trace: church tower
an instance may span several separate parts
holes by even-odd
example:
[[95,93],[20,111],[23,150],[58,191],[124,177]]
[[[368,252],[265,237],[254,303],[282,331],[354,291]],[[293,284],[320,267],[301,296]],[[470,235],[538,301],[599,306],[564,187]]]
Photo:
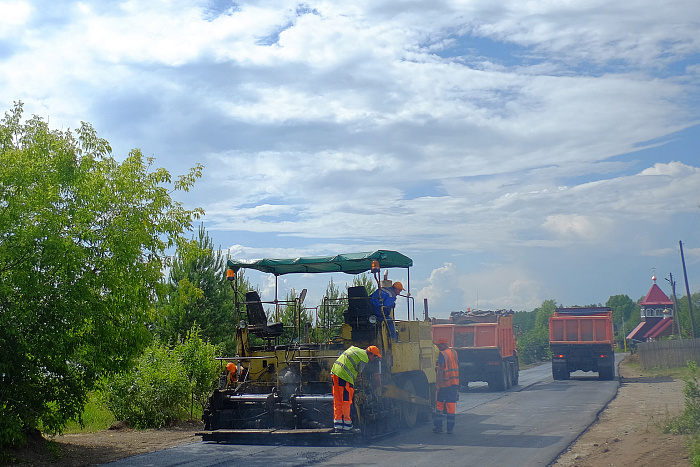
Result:
[[656,277],[652,276],[653,284],[649,291],[643,300],[639,303],[640,307],[641,321],[637,327],[627,335],[627,339],[641,342],[657,340],[661,337],[666,337],[672,335],[674,317],[673,314],[673,302],[660,288],[656,283]]

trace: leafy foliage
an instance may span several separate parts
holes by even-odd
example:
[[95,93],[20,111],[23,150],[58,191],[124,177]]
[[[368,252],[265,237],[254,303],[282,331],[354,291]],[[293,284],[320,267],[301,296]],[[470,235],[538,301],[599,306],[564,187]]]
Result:
[[152,161],[135,148],[121,164],[112,157],[108,142],[98,137],[93,127],[84,122],[76,132],[51,131],[44,121],[36,116],[22,124],[22,104],[18,103],[0,122],[0,355],[0,446],[23,443],[25,433],[40,426],[48,432],[60,432],[69,419],[79,419],[89,391],[95,387],[100,375],[126,369],[152,338],[145,325],[152,310],[153,290],[160,279],[163,254],[201,213],[201,209],[188,210],[171,198],[173,191],[187,191],[201,174],[200,164],[173,183],[166,169],[152,169]]
[[538,327],[526,333],[517,340],[517,346],[519,359],[521,363],[526,365],[546,360],[551,356],[549,345],[549,333],[548,328]]
[[117,419],[128,422],[131,426],[139,428],[158,428],[169,424],[182,418],[188,407],[191,416],[193,402],[197,402],[203,407],[209,393],[217,383],[218,365],[214,359],[216,347],[201,340],[199,327],[195,324],[188,333],[186,339],[178,344],[172,351],[163,343],[155,341],[144,352],[133,369],[119,374],[109,379],[104,385],[105,403]]
[[688,360],[687,365],[691,375],[685,379],[684,393],[685,399],[685,408],[683,413],[679,416],[669,421],[664,428],[665,433],[684,434],[691,436],[690,446],[691,450],[690,455],[693,466],[700,466],[700,385],[698,381],[698,366],[696,362]]
[[605,305],[612,309],[613,313],[613,323],[618,331],[615,339],[620,347],[624,347],[624,339],[634,328],[641,320],[639,310],[639,306],[630,298],[626,295],[614,295],[609,298]]
[[282,343],[301,342],[308,342],[312,328],[312,320],[310,315],[303,305],[299,306],[299,295],[293,287],[282,303],[280,315],[280,319],[284,324],[284,330],[280,339]]
[[216,355],[221,353],[218,347],[202,340],[200,326],[196,322],[188,332],[185,340],[173,350],[173,355],[182,368],[186,378],[191,398],[190,411],[190,417],[194,416],[192,405],[196,402],[204,409],[209,395],[216,385],[218,381],[219,366],[215,360]]
[[330,340],[340,335],[342,323],[344,322],[344,318],[343,314],[347,307],[342,301],[346,297],[346,293],[341,293],[339,287],[334,283],[333,278],[331,278],[319,307],[319,322],[317,326],[318,340],[322,342]]
[[516,311],[513,315],[513,321],[514,331],[518,336],[523,335],[535,328],[535,321],[536,313],[531,311]]
[[[685,295],[677,298],[678,314],[680,318],[682,331],[685,337],[693,337],[690,315],[690,310],[687,295]],[[695,336],[700,338],[700,292],[690,294],[696,331]]]
[[201,225],[197,237],[189,241],[180,241],[169,274],[168,280],[160,289],[158,300],[158,318],[155,325],[155,331],[161,340],[174,343],[188,332],[196,321],[200,326],[202,337],[215,345],[223,345],[225,353],[233,355],[235,351],[234,331],[236,326],[236,319],[234,315],[233,291],[225,277],[225,260],[220,249],[215,250],[211,239]]
[[372,274],[364,273],[353,276],[353,286],[364,286],[367,292],[368,296],[375,292],[377,288],[377,284],[373,279]]
[[166,346],[155,340],[143,354],[132,371],[123,372],[111,378],[104,391],[106,398],[105,403],[118,420],[126,421],[131,426],[138,428],[162,427],[179,419],[189,395],[187,378],[176,359],[172,358]]
[[549,345],[549,325],[548,318],[553,315],[556,308],[556,302],[553,300],[545,300],[539,308],[530,313],[535,316],[533,321],[532,316],[528,317],[529,322],[534,321],[534,326],[517,339],[517,346],[519,358],[522,364],[529,364],[545,360],[551,356]]

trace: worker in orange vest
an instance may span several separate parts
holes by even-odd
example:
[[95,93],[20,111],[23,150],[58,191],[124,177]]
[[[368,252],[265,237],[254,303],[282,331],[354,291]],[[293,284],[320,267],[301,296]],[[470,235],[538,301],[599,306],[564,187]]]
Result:
[[456,403],[458,399],[459,377],[459,365],[457,353],[455,350],[448,347],[448,343],[446,338],[442,337],[438,339],[436,344],[440,352],[436,368],[437,377],[436,382],[438,390],[437,396],[436,409],[434,416],[434,425],[433,432],[438,433],[442,433],[443,429],[443,418],[446,418],[446,423],[447,433],[451,434],[455,425],[456,413]]
[[226,388],[230,388],[235,386],[237,381],[242,373],[242,367],[238,364],[232,362],[228,362],[226,366],[227,372],[227,379]]

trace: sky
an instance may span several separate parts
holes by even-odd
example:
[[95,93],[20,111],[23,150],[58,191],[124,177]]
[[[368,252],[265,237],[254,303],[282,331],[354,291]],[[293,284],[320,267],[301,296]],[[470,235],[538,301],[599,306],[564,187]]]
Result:
[[[189,208],[202,207],[207,214],[201,219],[212,240],[236,259],[289,258],[386,249],[400,251],[415,261],[409,272],[391,269],[389,278],[408,283],[419,314],[427,298],[430,316],[442,317],[467,308],[533,310],[547,299],[563,306],[604,304],[611,295],[624,294],[636,301],[647,293],[656,274],[658,284],[670,297],[669,274],[673,275],[678,295],[686,295],[680,248],[682,242],[691,294],[700,290],[700,11],[695,0],[650,1],[548,0],[474,0],[238,1],[219,0],[41,1],[0,0],[0,108],[3,114],[22,100],[26,118],[38,114],[54,129],[70,130],[87,121],[110,143],[118,160],[137,147],[177,177],[199,162],[205,169],[194,189],[178,198]],[[291,289],[308,288],[307,306],[321,301],[329,276],[281,276],[277,284],[281,298]],[[264,301],[275,282],[251,272],[249,278],[262,289]],[[333,280],[341,286],[353,279],[343,274]]]

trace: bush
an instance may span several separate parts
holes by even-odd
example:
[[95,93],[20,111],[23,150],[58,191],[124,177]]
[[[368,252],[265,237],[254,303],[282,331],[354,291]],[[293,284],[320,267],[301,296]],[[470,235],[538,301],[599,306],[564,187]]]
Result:
[[544,327],[536,327],[522,336],[517,341],[517,347],[519,359],[521,364],[525,365],[542,361],[548,359],[551,355],[549,344],[549,338],[548,329]]
[[189,387],[187,379],[178,362],[172,358],[167,348],[159,342],[153,342],[139,359],[135,368],[130,372],[123,372],[110,379],[105,390],[105,404],[118,420],[126,421],[130,426],[138,428],[158,428],[170,424],[179,419],[189,395]]
[[217,347],[203,341],[200,336],[201,331],[196,322],[188,333],[185,341],[180,343],[173,351],[173,355],[179,364],[186,378],[191,399],[190,406],[190,417],[193,417],[193,405],[196,401],[203,410],[210,393],[218,383],[219,366],[214,358],[217,352]]
[[685,408],[683,414],[671,420],[666,426],[664,431],[667,433],[680,434],[685,434],[691,437],[689,442],[690,450],[690,456],[693,466],[700,467],[700,386],[698,382],[698,367],[696,362],[688,360],[687,364],[690,374],[685,380],[684,394],[685,398]]
[[159,428],[173,423],[184,418],[188,411],[191,417],[195,400],[204,408],[208,394],[217,383],[218,366],[214,359],[216,347],[200,339],[200,330],[196,322],[188,333],[187,338],[176,345],[172,351],[164,344],[156,341],[149,346],[140,358],[132,371],[121,373],[105,382],[105,404],[118,420],[124,421],[134,428]]

